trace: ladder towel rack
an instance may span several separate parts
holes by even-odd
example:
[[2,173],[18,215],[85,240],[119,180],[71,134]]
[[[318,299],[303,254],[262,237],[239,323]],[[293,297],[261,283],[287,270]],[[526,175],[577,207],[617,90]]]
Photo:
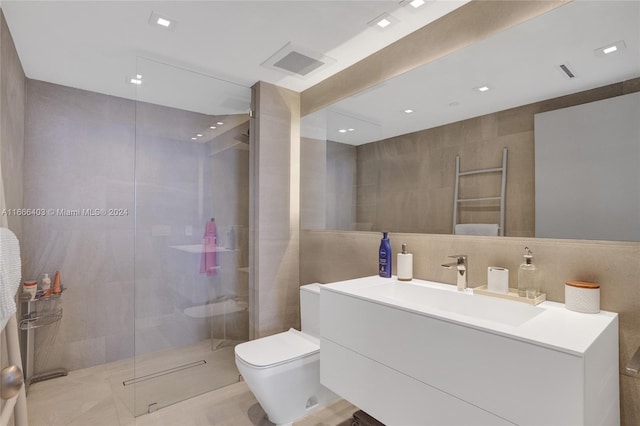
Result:
[[[464,202],[491,201],[500,201],[500,212],[499,235],[504,237],[505,221],[505,205],[506,183],[507,161],[507,147],[503,148],[502,164],[500,167],[472,170],[460,172],[460,156],[456,155],[456,174],[454,192],[453,215],[453,222],[452,233],[455,234],[455,230],[458,218],[458,204]],[[486,174],[488,173],[501,173],[501,185],[500,196],[490,197],[468,198],[459,198],[459,191],[460,177],[465,176],[481,174]]]

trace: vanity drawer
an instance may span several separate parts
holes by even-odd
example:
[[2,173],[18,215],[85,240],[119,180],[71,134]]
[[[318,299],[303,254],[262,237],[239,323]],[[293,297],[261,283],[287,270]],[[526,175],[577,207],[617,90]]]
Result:
[[482,425],[491,426],[512,425],[512,423],[477,407],[445,393],[409,376],[402,374],[382,364],[354,352],[328,340],[321,340],[321,380],[323,384],[385,424],[392,425],[414,425],[429,426],[458,425]]

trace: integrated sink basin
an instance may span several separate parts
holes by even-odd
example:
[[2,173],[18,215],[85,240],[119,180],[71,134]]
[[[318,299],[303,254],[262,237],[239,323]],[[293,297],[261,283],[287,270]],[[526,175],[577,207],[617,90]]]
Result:
[[545,311],[541,308],[506,300],[496,299],[486,296],[474,295],[470,292],[459,292],[454,288],[435,288],[434,287],[444,285],[435,283],[427,284],[402,282],[398,281],[389,281],[353,292],[367,298],[390,303],[396,306],[426,312],[440,311],[477,319],[491,321],[510,326],[519,326]]

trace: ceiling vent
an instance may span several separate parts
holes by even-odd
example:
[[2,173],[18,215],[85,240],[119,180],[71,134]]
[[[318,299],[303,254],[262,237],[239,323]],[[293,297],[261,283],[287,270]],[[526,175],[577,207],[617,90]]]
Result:
[[565,76],[571,79],[575,78],[576,77],[572,70],[571,70],[567,64],[562,64],[560,65],[559,66],[560,70],[565,74]]
[[305,78],[322,68],[335,62],[335,60],[324,55],[310,51],[288,43],[286,45],[260,65],[268,68],[301,78]]

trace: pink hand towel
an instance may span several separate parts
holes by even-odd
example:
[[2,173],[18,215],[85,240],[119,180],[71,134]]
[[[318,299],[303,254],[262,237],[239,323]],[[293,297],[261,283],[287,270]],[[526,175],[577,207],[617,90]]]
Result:
[[217,239],[217,234],[215,221],[212,217],[211,221],[207,222],[205,227],[205,231],[203,239],[203,250],[201,260],[200,273],[205,273],[209,276],[215,276],[217,273],[216,243]]

